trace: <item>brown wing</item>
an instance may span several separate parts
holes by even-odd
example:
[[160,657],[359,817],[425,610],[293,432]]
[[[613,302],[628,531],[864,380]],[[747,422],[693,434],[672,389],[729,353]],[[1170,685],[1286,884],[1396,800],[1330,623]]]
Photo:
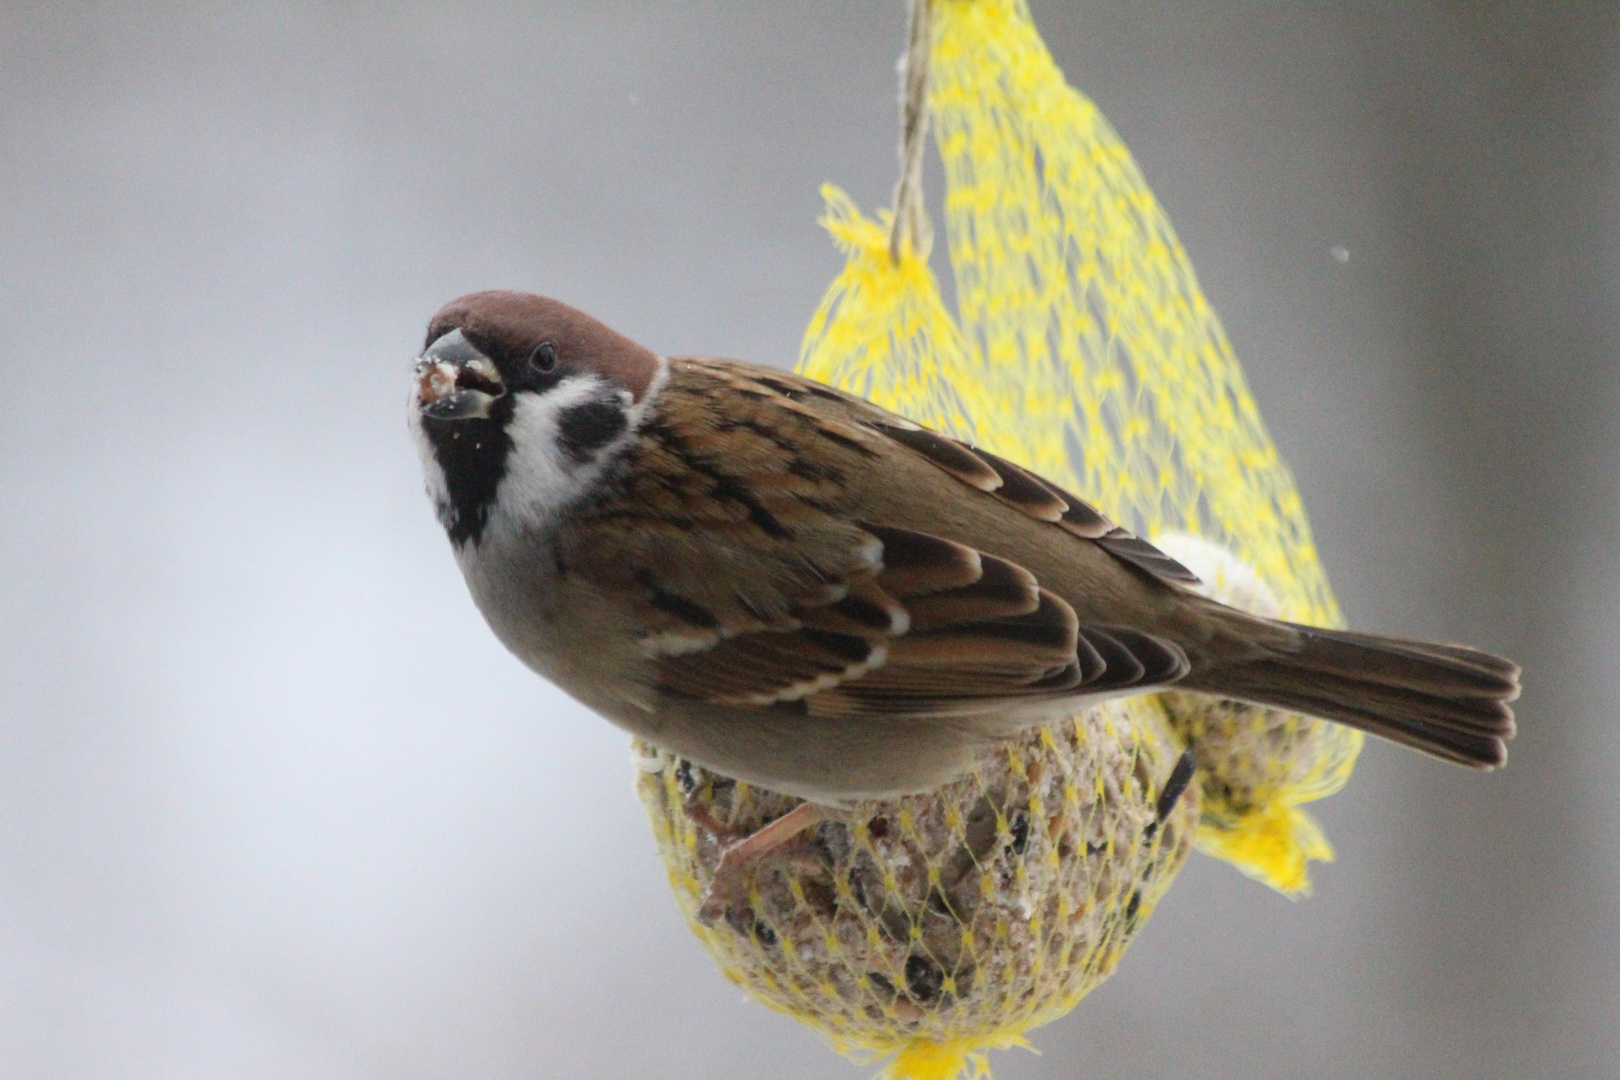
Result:
[[813,402],[843,423],[877,432],[923,456],[949,474],[1032,517],[1058,525],[1077,536],[1092,541],[1122,560],[1165,582],[1181,585],[1199,585],[1199,580],[1188,568],[1108,519],[1094,507],[1047,480],[993,454],[919,426],[863,400],[799,376],[753,370],[752,381],[792,402]]
[[[657,691],[724,704],[765,706],[796,701],[817,714],[979,715],[1039,699],[1068,698],[1172,682],[1187,671],[1187,659],[1175,645],[1128,628],[1079,625],[1073,608],[1018,565],[945,538],[851,520],[840,480],[847,469],[872,468],[890,431],[848,424],[794,394],[811,395],[786,377],[733,365],[686,361],[683,376],[664,389],[658,416],[645,426],[634,458],[590,516],[565,531],[558,557],[609,596],[627,597],[637,644],[650,661]],[[1067,518],[1099,515],[1006,462],[941,439],[960,470],[982,469],[977,482],[1034,514],[1074,530]],[[842,406],[844,396],[819,388]]]

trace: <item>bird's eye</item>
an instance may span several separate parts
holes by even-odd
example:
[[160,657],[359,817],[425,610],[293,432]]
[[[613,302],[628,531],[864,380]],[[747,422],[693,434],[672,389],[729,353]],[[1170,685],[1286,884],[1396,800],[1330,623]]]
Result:
[[558,360],[558,353],[554,343],[547,341],[541,343],[535,350],[531,357],[531,364],[538,372],[549,373],[556,367]]

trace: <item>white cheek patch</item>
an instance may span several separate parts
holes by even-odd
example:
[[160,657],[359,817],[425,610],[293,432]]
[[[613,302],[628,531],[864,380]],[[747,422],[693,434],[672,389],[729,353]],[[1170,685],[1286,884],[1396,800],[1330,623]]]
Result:
[[505,474],[499,484],[490,524],[542,528],[555,518],[557,512],[580,496],[596,473],[596,462],[576,463],[564,454],[559,444],[559,418],[566,409],[600,398],[606,387],[596,376],[580,376],[566,379],[544,394],[520,392],[514,398],[514,412],[505,429],[513,444],[506,460]]
[[[659,373],[640,403],[632,404],[626,391],[615,389],[597,374],[568,377],[544,394],[519,392],[514,399],[514,412],[506,430],[513,444],[489,519],[489,528],[548,532],[565,509],[585,496],[620,452],[635,437],[636,428],[664,379],[668,362],[662,362]],[[624,402],[626,423],[622,432],[599,447],[583,462],[566,451],[560,438],[562,415],[579,406],[604,399]]]

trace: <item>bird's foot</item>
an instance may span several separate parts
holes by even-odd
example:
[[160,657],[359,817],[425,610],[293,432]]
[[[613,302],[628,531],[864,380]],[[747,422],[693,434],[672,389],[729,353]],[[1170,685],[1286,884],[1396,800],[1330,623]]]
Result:
[[807,830],[832,817],[833,811],[818,804],[805,802],[746,837],[730,844],[724,849],[697,914],[698,921],[711,928],[731,912],[745,909],[748,904],[748,889],[754,869],[759,862]]

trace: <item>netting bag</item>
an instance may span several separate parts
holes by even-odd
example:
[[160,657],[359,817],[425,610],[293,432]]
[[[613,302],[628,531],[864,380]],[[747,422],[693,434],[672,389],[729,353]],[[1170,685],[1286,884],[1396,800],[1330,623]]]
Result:
[[[1265,614],[1331,626],[1338,618],[1291,479],[1265,432],[1231,349],[1171,228],[1124,146],[1093,104],[1065,83],[1020,0],[932,0],[927,101],[947,179],[944,216],[960,311],[948,312],[928,266],[926,229],[890,232],[892,221],[867,219],[843,193],[826,187],[826,225],[848,259],[807,328],[798,370],[1032,468],[1084,496],[1188,565],[1218,599]],[[807,832],[754,867],[745,905],[711,928],[694,917],[726,844],[785,814],[798,800],[749,787],[642,744],[639,786],[679,903],[726,975],[756,998],[825,1032],[841,1050],[894,1056],[889,1076],[946,1080],[970,1066],[987,1076],[983,1049],[1020,1043],[1025,1032],[1064,1013],[1110,973],[1195,843],[1288,894],[1306,889],[1306,863],[1331,851],[1300,805],[1343,786],[1362,741],[1359,733],[1320,721],[1179,693],[1107,703],[983,755],[972,773],[934,793],[869,804]],[[1171,778],[1185,748],[1192,752],[1196,776],[1180,799]]]
[[791,810],[799,801],[733,781],[644,744],[640,788],[680,904],[725,975],[758,1000],[823,1031],[841,1051],[874,1056],[897,1055],[889,1075],[910,1080],[948,1080],[984,1049],[1018,1044],[1023,1033],[1060,1016],[1111,972],[1190,851],[1197,798],[1159,799],[1180,752],[1166,733],[1142,724],[1123,706],[1112,703],[988,753],[971,774],[933,793],[863,805],[849,823],[828,821],[768,859],[753,875],[746,909],[709,928],[694,917],[727,842],[745,836]]

